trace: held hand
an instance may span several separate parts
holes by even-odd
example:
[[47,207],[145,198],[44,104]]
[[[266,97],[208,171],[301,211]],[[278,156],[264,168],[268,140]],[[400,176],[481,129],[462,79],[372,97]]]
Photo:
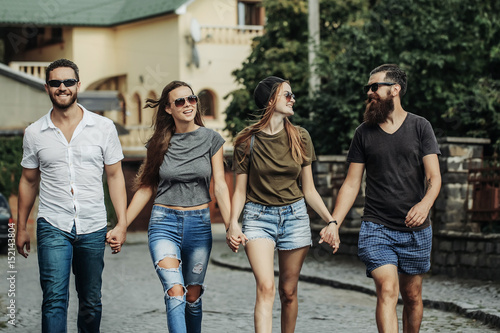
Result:
[[112,250],[112,254],[116,254],[120,252],[121,251],[121,247],[125,241],[126,239],[126,228],[117,225],[115,228],[109,231],[108,232],[106,236],[106,241],[110,246]]
[[423,224],[427,218],[431,207],[425,204],[421,201],[411,208],[406,217],[405,222],[406,226],[410,228],[415,227],[417,227]]
[[338,231],[338,227],[336,224],[332,223],[327,226],[324,227],[319,233],[321,238],[319,242],[320,244],[324,242],[330,245],[333,249],[333,254],[334,254],[338,251],[340,244],[340,239]]
[[239,246],[241,243],[244,247],[245,246],[248,239],[243,233],[240,228],[237,224],[235,225],[231,224],[227,230],[226,233],[226,242],[232,251],[236,253],[238,252]]
[[[29,257],[30,249],[30,237],[27,231],[18,229],[16,235],[16,245],[18,253],[20,254],[25,258]],[[26,248],[26,251],[23,249]]]

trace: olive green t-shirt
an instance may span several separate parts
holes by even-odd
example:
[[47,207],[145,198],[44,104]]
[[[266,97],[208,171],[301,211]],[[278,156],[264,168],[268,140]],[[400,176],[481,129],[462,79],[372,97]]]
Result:
[[302,167],[309,165],[316,159],[314,148],[309,133],[305,129],[298,127],[306,152],[308,159],[301,165],[294,161],[289,144],[287,134],[285,129],[273,135],[271,135],[261,132],[256,133],[253,148],[252,160],[249,165],[249,151],[246,155],[246,143],[235,148],[233,164],[237,174],[249,174],[247,193],[247,202],[249,201],[268,206],[282,206],[291,204],[299,200],[304,196],[299,184]]

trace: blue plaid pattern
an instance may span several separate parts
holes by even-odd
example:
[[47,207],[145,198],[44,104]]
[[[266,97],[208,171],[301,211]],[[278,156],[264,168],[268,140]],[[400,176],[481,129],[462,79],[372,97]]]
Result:
[[423,274],[429,271],[430,267],[430,259],[432,243],[432,228],[429,227],[419,231],[410,231],[406,232],[394,230],[382,225],[371,222],[363,221],[360,230],[358,245],[358,257],[365,263],[367,276],[371,278],[371,272],[375,269],[384,265],[391,264],[397,267],[400,274],[414,275]]

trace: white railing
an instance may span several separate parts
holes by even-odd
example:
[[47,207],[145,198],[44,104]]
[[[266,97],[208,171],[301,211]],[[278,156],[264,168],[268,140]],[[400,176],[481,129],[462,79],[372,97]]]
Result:
[[223,44],[247,44],[251,43],[252,39],[263,34],[263,26],[228,26],[206,25],[202,25],[201,28],[202,42],[210,43]]
[[122,146],[123,150],[127,152],[135,151],[139,153],[145,154],[146,150],[144,146],[146,141],[151,137],[152,133],[152,128],[149,126],[134,125],[130,126],[124,126],[129,132],[129,134],[119,136]]
[[10,67],[14,70],[16,70],[39,78],[45,80],[45,73],[46,69],[50,63],[51,62],[28,62],[18,61],[14,61],[9,63],[9,67]]

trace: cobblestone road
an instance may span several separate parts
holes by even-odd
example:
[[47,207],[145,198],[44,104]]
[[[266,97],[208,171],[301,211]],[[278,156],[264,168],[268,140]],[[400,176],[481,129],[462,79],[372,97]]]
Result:
[[[166,331],[166,323],[162,289],[151,263],[146,243],[140,242],[126,244],[120,255],[111,255],[108,247],[106,251],[103,293],[103,309],[102,332],[159,332]],[[375,332],[374,310],[376,298],[363,293],[338,289],[326,286],[319,286],[311,283],[299,282],[299,315],[296,332]],[[253,332],[253,309],[255,294],[255,285],[252,273],[239,270],[233,270],[210,264],[207,276],[207,288],[204,298],[204,309],[203,332]],[[0,297],[2,317],[0,331],[28,333],[39,332],[41,293],[38,281],[38,272],[36,254],[34,251],[27,260],[17,257],[15,286],[16,290],[16,315],[17,327],[6,324],[6,306],[10,300],[7,295],[9,285],[4,277],[0,282]],[[442,312],[438,310],[425,309],[425,316],[421,332],[498,332],[473,320],[464,318],[452,313]],[[68,324],[69,332],[76,332],[76,315],[77,307],[76,292],[72,288]],[[273,331],[279,333],[279,299],[275,301]],[[222,240],[214,243],[214,250],[226,247]],[[2,255],[0,267],[6,273],[6,257]]]

